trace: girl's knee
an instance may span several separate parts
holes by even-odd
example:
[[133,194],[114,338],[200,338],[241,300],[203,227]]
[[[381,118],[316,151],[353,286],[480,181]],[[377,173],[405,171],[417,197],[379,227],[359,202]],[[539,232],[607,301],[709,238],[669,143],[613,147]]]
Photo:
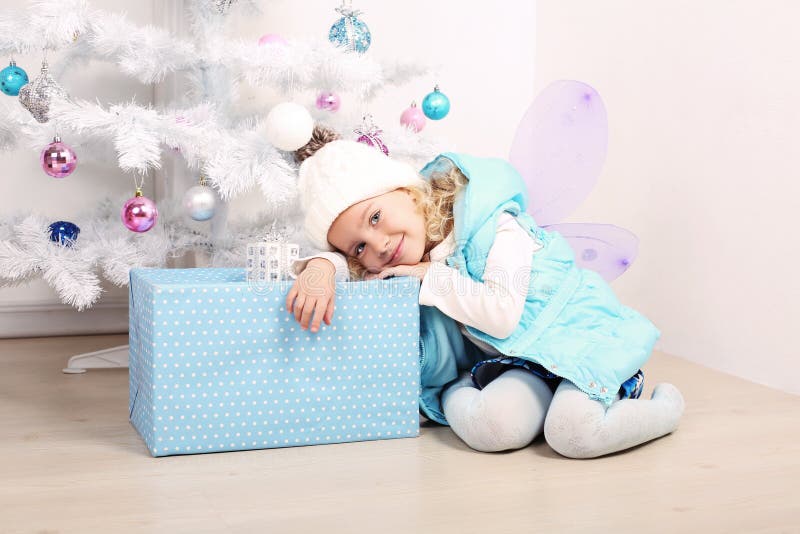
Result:
[[463,389],[450,396],[445,407],[445,412],[452,429],[471,448],[484,452],[493,452],[517,449],[527,446],[541,430],[544,418],[543,414],[538,418],[529,414],[525,416],[526,410],[500,404],[494,399],[483,396],[480,391]]
[[541,432],[551,396],[549,390],[542,392],[531,388],[526,382],[520,383],[514,380],[514,374],[489,384],[485,389],[463,388],[447,392],[443,400],[445,414],[454,432],[471,448],[486,452],[492,452],[522,448],[526,446]]
[[596,447],[596,443],[588,428],[569,415],[556,415],[548,414],[545,420],[544,427],[545,440],[554,451],[565,457],[578,459],[595,457],[601,455]]
[[551,448],[561,455],[570,458],[591,458],[605,454],[604,449],[604,444],[608,439],[608,429],[604,426],[605,408],[600,402],[590,400],[586,395],[574,395],[572,391],[563,391],[560,386],[547,414],[544,424],[544,432],[545,440]]

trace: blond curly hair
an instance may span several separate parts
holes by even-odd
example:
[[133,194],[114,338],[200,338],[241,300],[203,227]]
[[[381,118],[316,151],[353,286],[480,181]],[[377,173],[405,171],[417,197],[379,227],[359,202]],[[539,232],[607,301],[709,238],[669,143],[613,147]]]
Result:
[[[467,184],[468,179],[454,164],[446,171],[432,174],[429,180],[423,182],[417,187],[405,187],[399,189],[409,192],[417,205],[418,211],[424,216],[426,233],[426,253],[443,240],[453,229],[454,225],[453,208],[457,193]],[[348,257],[347,261],[351,279],[363,279],[368,270],[354,257]]]

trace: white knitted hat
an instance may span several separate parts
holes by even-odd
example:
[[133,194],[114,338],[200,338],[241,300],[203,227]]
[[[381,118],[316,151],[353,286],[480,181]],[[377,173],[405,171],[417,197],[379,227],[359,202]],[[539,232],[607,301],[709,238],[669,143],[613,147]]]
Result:
[[335,140],[326,144],[300,165],[298,186],[301,205],[305,215],[305,234],[313,246],[321,250],[335,250],[327,241],[327,234],[332,224],[339,215],[353,204],[394,190],[401,187],[417,185],[422,179],[415,169],[403,162],[391,159],[375,148],[350,140]]

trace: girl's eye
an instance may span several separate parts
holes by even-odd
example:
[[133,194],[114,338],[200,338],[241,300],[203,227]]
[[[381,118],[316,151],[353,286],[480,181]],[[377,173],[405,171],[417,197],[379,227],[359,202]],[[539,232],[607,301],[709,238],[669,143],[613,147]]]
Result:
[[[370,220],[371,224],[375,225],[379,221],[381,212],[377,211],[376,213],[371,216]],[[362,244],[357,245],[355,249],[355,252],[356,256],[359,256],[363,250],[364,244],[365,243],[360,243]]]

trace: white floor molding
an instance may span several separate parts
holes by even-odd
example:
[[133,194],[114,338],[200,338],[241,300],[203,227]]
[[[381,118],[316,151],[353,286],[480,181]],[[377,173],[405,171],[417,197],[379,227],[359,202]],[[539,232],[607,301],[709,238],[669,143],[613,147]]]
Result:
[[73,308],[59,303],[21,304],[0,304],[0,338],[43,337],[65,335],[81,335],[126,333],[128,329],[128,304],[126,299],[100,303],[87,310],[79,312]]

